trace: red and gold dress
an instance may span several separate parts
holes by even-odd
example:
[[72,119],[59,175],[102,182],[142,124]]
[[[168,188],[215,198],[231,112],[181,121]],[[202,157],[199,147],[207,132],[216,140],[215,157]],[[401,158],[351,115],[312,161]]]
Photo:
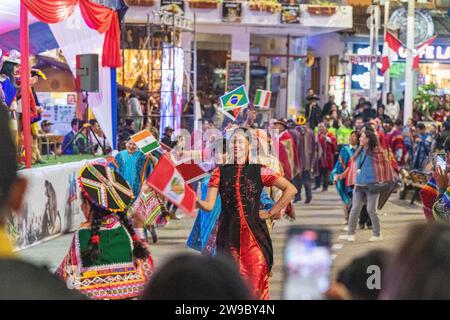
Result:
[[259,217],[259,213],[261,206],[260,198],[263,187],[273,185],[280,175],[259,164],[233,164],[219,167],[214,170],[209,183],[209,187],[217,187],[222,201],[222,211],[219,216],[217,238],[217,253],[231,256],[237,263],[242,277],[247,280],[255,298],[269,300],[269,275],[273,262],[273,250],[270,235],[266,222]]

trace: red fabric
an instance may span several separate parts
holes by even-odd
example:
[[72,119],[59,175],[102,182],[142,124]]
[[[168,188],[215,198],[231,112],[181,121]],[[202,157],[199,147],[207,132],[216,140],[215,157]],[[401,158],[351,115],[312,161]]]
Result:
[[220,168],[218,167],[214,169],[211,175],[210,180],[208,186],[208,187],[212,187],[219,188],[220,180]]
[[400,41],[394,36],[389,32],[387,32],[385,36],[385,40],[383,48],[382,56],[381,60],[382,64],[381,72],[383,75],[390,66],[390,63],[391,57],[394,53],[398,53],[399,50],[402,45]]
[[261,169],[261,178],[264,186],[269,187],[273,186],[275,182],[281,175],[264,166]]
[[57,0],[59,1],[51,0],[21,0],[22,3],[24,3],[30,13],[41,21],[47,23],[57,23],[63,21],[67,18],[72,14],[75,7],[79,0]]
[[337,148],[337,144],[335,136],[327,131],[326,135],[322,134],[318,134],[318,142],[321,147],[322,151],[321,157],[319,159],[319,170],[324,169],[328,170],[332,170],[334,166],[334,156],[336,152]]
[[280,136],[277,142],[278,144],[279,160],[282,165],[284,172],[285,177],[290,181],[298,174],[299,163],[297,149],[295,142],[290,132],[286,130]]
[[433,41],[435,40],[437,36],[433,36],[433,37],[424,42],[416,47],[417,52],[414,56],[413,63],[413,69],[417,69],[419,68],[420,56],[425,50],[425,48],[432,44]]
[[121,66],[120,41],[120,33],[118,15],[116,11],[105,6],[93,3],[88,0],[22,0],[31,14],[32,14],[41,21],[47,23],[57,23],[63,21],[71,15],[76,5],[79,4],[82,16],[88,26],[102,34],[106,32],[103,45],[102,58],[102,66],[107,67],[116,68]]
[[87,0],[79,0],[79,3],[82,16],[88,26],[102,34],[106,32],[103,45],[102,58],[102,66],[108,66],[106,67],[116,68],[121,66],[120,36],[118,15],[116,11],[99,4],[92,3]]
[[386,135],[386,139],[390,148],[390,149],[393,154],[394,158],[395,158],[396,153],[398,150],[402,150],[402,156],[400,160],[400,165],[404,165],[405,163],[405,157],[407,153],[406,147],[402,134],[397,130],[393,130],[392,132]]

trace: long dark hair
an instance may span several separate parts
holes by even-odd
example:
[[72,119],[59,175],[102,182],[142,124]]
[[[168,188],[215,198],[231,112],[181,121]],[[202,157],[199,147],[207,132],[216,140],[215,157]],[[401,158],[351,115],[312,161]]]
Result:
[[13,85],[16,89],[19,88],[19,87],[16,81],[14,73],[14,67],[17,66],[13,63],[8,61],[5,61],[1,69],[1,73],[5,74],[10,80]]
[[[112,212],[99,207],[94,204],[86,197],[82,193],[82,201],[86,201],[90,203],[91,207],[91,212],[93,215],[93,220],[91,226],[91,235],[89,247],[81,253],[82,258],[86,261],[88,266],[94,264],[101,256],[101,251],[99,247],[100,237],[99,233],[102,222],[105,217],[112,214]],[[149,253],[140,240],[134,230],[125,212],[115,212],[120,221],[132,238],[133,244],[133,257],[140,259],[144,259],[148,257]]]
[[370,152],[373,152],[378,145],[378,138],[373,130],[370,130],[366,128],[366,130],[361,134],[365,134],[368,139],[368,145],[367,147]]

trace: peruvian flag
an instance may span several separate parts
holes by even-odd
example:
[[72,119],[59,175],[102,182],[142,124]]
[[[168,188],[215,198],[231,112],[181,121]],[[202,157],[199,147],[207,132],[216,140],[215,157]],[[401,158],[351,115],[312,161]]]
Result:
[[157,192],[162,195],[188,214],[193,216],[195,208],[196,194],[186,183],[181,173],[176,168],[173,162],[164,154],[159,160],[153,171],[147,179],[147,183]]
[[389,32],[386,32],[381,61],[382,63],[381,73],[384,74],[390,66],[392,58],[392,56],[395,56],[398,52],[402,44],[398,39]]
[[427,47],[435,40],[437,36],[436,35],[432,37],[418,46],[416,47],[416,51],[414,55],[413,65],[413,69],[419,69],[420,55],[422,55]]

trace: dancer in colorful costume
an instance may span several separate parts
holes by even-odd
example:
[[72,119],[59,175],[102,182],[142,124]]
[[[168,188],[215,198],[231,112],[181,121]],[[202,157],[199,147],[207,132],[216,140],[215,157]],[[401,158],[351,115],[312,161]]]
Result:
[[82,201],[81,208],[87,220],[75,233],[68,253],[55,273],[65,281],[70,289],[75,289],[93,299],[105,299],[112,300],[137,298],[141,296],[148,281],[153,272],[153,262],[145,244],[139,238],[126,216],[126,212],[134,199],[133,192],[126,180],[111,168],[103,164],[89,164],[82,169],[79,179]]
[[[262,299],[269,299],[269,276],[273,263],[273,250],[269,231],[265,220],[279,213],[293,199],[297,189],[286,179],[276,174],[269,169],[259,164],[252,164],[248,162],[249,148],[249,134],[245,134],[247,130],[240,129],[235,131],[231,138],[233,157],[234,161],[230,164],[218,167],[213,172],[209,184],[206,200],[197,199],[197,203],[200,208],[210,212],[214,207],[217,198],[220,194],[222,208],[219,217],[216,243],[218,254],[230,256],[238,265],[241,275],[247,280],[255,298]],[[269,212],[261,211],[261,193],[264,186],[273,186],[280,188],[283,192],[281,199],[277,201]]]
[[[203,255],[214,256],[216,255],[216,240],[218,228],[218,219],[222,209],[220,196],[218,196],[214,205],[213,209],[209,212],[199,209],[197,216],[190,234],[187,241],[187,246],[202,253]],[[226,140],[220,138],[216,143],[216,162],[219,164],[224,164],[226,159]],[[264,210],[270,210],[274,203],[265,190],[263,188],[260,199]],[[201,200],[206,200],[209,182],[210,182],[211,175],[209,175],[203,179],[201,183]],[[222,148],[217,147],[219,145],[223,145],[223,154],[221,155],[219,150]]]

